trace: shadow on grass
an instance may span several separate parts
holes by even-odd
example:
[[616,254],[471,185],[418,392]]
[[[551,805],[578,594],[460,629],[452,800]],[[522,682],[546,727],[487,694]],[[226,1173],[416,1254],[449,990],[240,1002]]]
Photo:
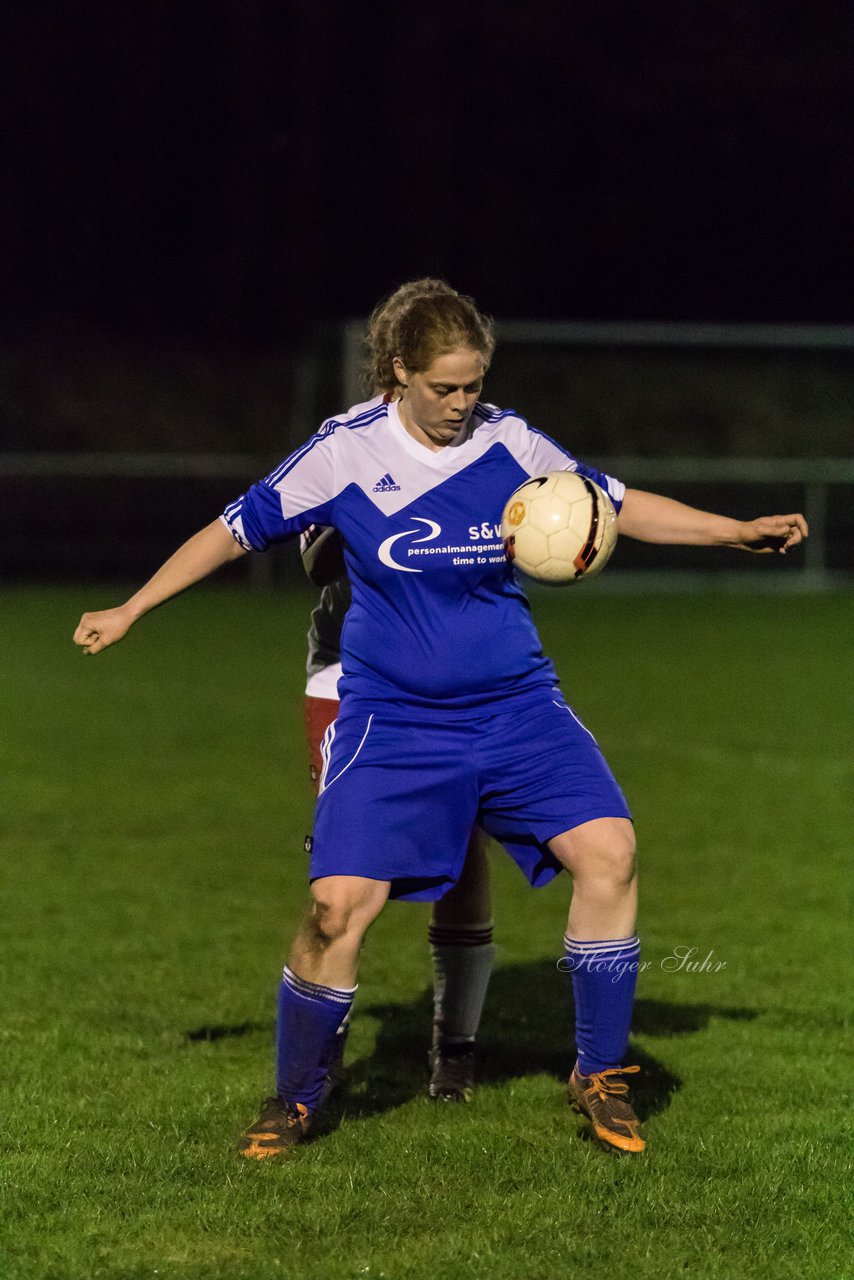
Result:
[[[576,1057],[571,1035],[573,1017],[570,983],[551,961],[497,968],[491,981],[478,1042],[478,1079],[487,1085],[544,1073],[564,1083]],[[432,991],[425,991],[411,1004],[377,1004],[364,1007],[363,1011],[379,1019],[380,1027],[373,1056],[357,1061],[348,1073],[347,1087],[339,1098],[332,1099],[330,1121],[335,1124],[336,1114],[367,1116],[391,1110],[424,1093],[426,1078],[426,1058],[432,1027]],[[704,1004],[686,1004],[640,999],[636,1001],[633,1026],[636,1033],[667,1037],[703,1031],[713,1016],[740,1021],[753,1019],[757,1014],[751,1009]],[[643,1068],[631,1091],[642,1120],[663,1111],[683,1082],[652,1056],[631,1043],[627,1059]]]
[[[498,968],[492,976],[478,1042],[478,1079],[486,1086],[541,1073],[565,1082],[576,1055],[570,1032],[573,1024],[570,982],[550,960]],[[373,1055],[356,1061],[347,1071],[346,1086],[331,1098],[324,1112],[324,1131],[335,1128],[343,1115],[363,1117],[385,1113],[424,1093],[427,1075],[427,1058],[432,1026],[432,990],[426,990],[412,1003],[357,1004],[356,1011],[378,1018],[380,1025]],[[640,998],[636,1001],[633,1022],[635,1033],[663,1037],[679,1036],[703,1031],[713,1016],[741,1022],[757,1017],[755,1010],[709,1004],[684,1004]],[[683,1082],[654,1057],[631,1044],[627,1059],[643,1068],[631,1090],[641,1119],[663,1112]],[[189,1041],[214,1041],[272,1030],[272,1023],[246,1022],[238,1024],[202,1026],[186,1033]]]
[[269,1033],[274,1026],[271,1021],[264,1022],[245,1022],[237,1024],[225,1024],[205,1025],[191,1030],[184,1033],[186,1039],[193,1042],[214,1042],[224,1039],[237,1038],[263,1031]]

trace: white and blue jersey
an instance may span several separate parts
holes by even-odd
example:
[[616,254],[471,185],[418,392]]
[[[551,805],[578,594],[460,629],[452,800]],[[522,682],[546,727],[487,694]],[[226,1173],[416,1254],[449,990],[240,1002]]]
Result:
[[604,488],[618,511],[624,494],[623,484],[581,463],[514,413],[479,402],[457,441],[435,453],[411,438],[394,403],[381,395],[325,422],[314,436],[226,510],[222,519],[241,545],[257,552],[314,524],[332,525],[342,533],[353,600],[342,631],[342,696],[457,708],[485,705],[500,695],[557,683],[552,665],[543,653],[525,595],[505,557],[500,534],[501,513],[512,490],[532,476],[560,469],[578,471]]

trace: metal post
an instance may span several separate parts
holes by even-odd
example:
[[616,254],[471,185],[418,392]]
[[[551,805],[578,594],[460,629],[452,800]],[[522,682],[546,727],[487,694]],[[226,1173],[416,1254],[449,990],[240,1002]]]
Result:
[[346,407],[360,402],[366,397],[361,378],[363,361],[365,327],[363,321],[347,321],[343,326],[342,345],[342,382],[343,402]]
[[805,509],[804,513],[809,526],[809,537],[806,542],[804,552],[804,571],[817,579],[825,576],[828,568],[826,554],[827,510],[828,487],[826,482],[813,481],[805,485],[804,502]]

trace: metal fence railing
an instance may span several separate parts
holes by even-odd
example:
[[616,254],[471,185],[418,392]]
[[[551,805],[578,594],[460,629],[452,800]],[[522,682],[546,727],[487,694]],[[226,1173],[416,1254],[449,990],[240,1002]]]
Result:
[[[530,347],[575,347],[642,348],[664,347],[705,349],[826,350],[849,351],[854,349],[854,326],[833,325],[709,324],[679,324],[673,323],[510,321],[497,325],[497,334],[501,344],[520,343]],[[363,396],[361,377],[364,355],[365,321],[353,319],[342,326],[342,378],[343,404],[357,403]]]
[[[0,569],[6,578],[83,576],[87,571],[99,576],[136,573],[155,564],[256,478],[266,473],[277,459],[246,454],[160,454],[0,453],[0,530]],[[679,549],[675,558],[668,548],[628,547],[606,576],[614,588],[631,579],[635,587],[675,585],[678,579],[697,589],[707,585],[726,587],[733,576],[745,588],[754,580],[774,589],[824,590],[854,582],[854,459],[761,459],[602,457],[590,461],[633,486],[668,493],[697,505],[744,517],[784,510],[802,510],[810,523],[811,539],[787,562],[785,574],[770,574],[751,557],[725,557],[699,548]],[[277,557],[251,556],[246,571],[257,585],[270,584],[278,576]]]

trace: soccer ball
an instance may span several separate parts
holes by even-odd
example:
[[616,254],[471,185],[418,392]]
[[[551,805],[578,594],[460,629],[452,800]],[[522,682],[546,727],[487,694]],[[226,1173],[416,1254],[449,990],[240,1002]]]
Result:
[[590,479],[572,471],[556,471],[529,480],[516,489],[507,502],[502,517],[501,531],[506,555],[518,568],[538,581],[553,584],[566,584],[598,573],[608,561],[617,541],[616,512],[607,494]]

